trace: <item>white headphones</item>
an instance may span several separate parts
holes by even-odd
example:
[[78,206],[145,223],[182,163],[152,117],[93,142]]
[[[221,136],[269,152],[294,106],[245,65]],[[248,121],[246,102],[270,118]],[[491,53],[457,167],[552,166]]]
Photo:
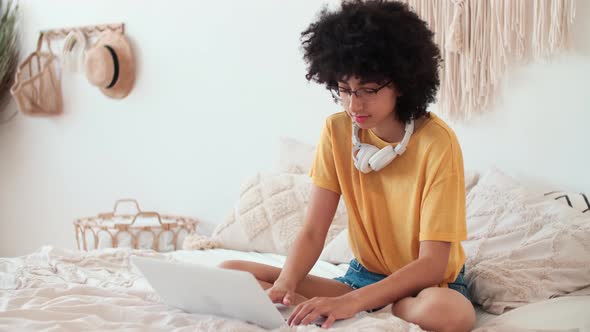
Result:
[[414,120],[409,121],[411,122],[406,123],[404,136],[400,144],[399,144],[394,148],[390,145],[380,149],[373,145],[369,144],[361,143],[358,137],[359,128],[356,123],[353,122],[353,128],[352,143],[353,141],[352,155],[355,167],[363,173],[368,173],[372,171],[379,171],[390,163],[399,155],[404,153],[414,129]]

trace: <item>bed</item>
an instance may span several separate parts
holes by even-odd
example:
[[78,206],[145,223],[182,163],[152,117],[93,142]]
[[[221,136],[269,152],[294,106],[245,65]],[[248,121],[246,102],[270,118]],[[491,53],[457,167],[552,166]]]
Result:
[[[259,327],[227,318],[186,313],[164,305],[143,277],[128,262],[132,254],[213,266],[230,259],[248,260],[281,267],[301,225],[309,194],[310,182],[305,170],[310,168],[314,147],[287,140],[283,144],[279,170],[254,174],[242,183],[239,197],[227,219],[211,228],[198,227],[205,240],[196,236],[185,239],[183,249],[166,253],[145,249],[111,248],[83,251],[45,245],[28,255],[12,258],[0,258],[0,331],[79,331],[102,330],[133,331],[264,331]],[[590,205],[585,194],[562,192],[556,187],[533,190],[498,169],[493,168],[483,173],[467,171],[465,175],[468,237],[463,243],[467,257],[466,266],[466,279],[477,313],[476,331],[526,332],[537,331],[590,331]],[[331,278],[343,275],[352,256],[347,240],[347,215],[342,203],[338,208],[323,251],[311,274]],[[330,329],[336,331],[423,331],[418,327],[393,316],[388,306],[374,313],[362,313],[351,319],[338,322]],[[294,328],[285,327],[280,331],[322,331],[317,326],[299,326]]]
[[[225,249],[191,250],[181,250],[169,253],[159,253],[151,250],[125,249],[121,248],[84,252],[45,246],[26,256],[0,259],[0,331],[88,331],[92,330],[181,331],[265,331],[257,326],[226,318],[207,315],[189,314],[163,304],[140,273],[129,263],[129,256],[134,255],[154,257],[159,259],[204,264],[214,266],[227,259],[243,259],[281,267],[287,257],[278,254],[249,252]],[[390,314],[390,306],[377,312],[360,314],[352,319],[340,322],[331,329],[335,331],[355,330],[374,331],[422,331],[418,326],[404,322]],[[479,308],[476,331],[536,331],[534,325],[540,321],[532,315],[501,321],[497,320],[510,313],[499,316],[487,313]],[[552,306],[553,317],[564,316],[562,322],[553,322],[561,328],[547,329],[546,322],[544,331],[589,331],[590,325],[573,321],[567,314],[578,316],[571,308],[590,308],[590,296],[570,297],[577,302]],[[319,260],[310,273],[325,277],[334,277],[343,273],[347,268],[346,264],[334,264]],[[309,325],[283,329],[280,331],[321,331],[318,327]]]
[[[183,250],[165,254],[148,250],[126,249],[108,249],[90,252],[79,252],[46,246],[27,256],[0,259],[0,285],[2,289],[0,297],[0,330],[36,331],[51,330],[70,331],[107,330],[192,331],[264,331],[257,326],[225,318],[184,313],[177,309],[165,306],[142,276],[129,263],[130,255],[148,256],[168,260],[214,265],[228,259],[243,259],[281,266],[285,259],[282,255],[219,249],[196,251]],[[406,323],[384,311],[362,315],[348,321],[343,321],[333,330],[352,329],[366,329],[378,331],[422,331],[417,326]],[[340,275],[345,267],[321,261],[311,270],[314,274],[327,277]],[[304,331],[320,330],[314,326],[300,326],[291,330]]]

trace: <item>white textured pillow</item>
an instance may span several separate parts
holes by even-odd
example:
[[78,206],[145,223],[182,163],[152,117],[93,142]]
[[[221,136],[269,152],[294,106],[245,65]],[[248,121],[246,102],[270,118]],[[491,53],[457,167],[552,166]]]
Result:
[[311,168],[315,154],[316,146],[301,142],[293,138],[285,137],[281,137],[280,141],[279,160],[279,172],[298,174],[307,174]]
[[466,196],[471,191],[474,186],[478,183],[480,175],[478,171],[472,170],[465,170],[464,172],[465,180]]
[[348,240],[348,230],[346,229],[336,236],[332,241],[327,244],[319,258],[320,259],[333,264],[342,264],[349,263],[354,257],[349,245]]
[[[308,175],[280,173],[259,173],[247,179],[242,185],[240,197],[234,209],[225,222],[217,226],[212,235],[212,239],[220,242],[223,248],[244,251],[254,251],[286,255],[302,226],[307,208],[311,187],[311,180]],[[347,215],[343,201],[341,200],[326,239],[326,244],[330,241],[347,226]]]
[[497,169],[492,169],[482,177],[467,197],[467,211],[468,239],[463,242],[467,257],[466,264],[467,268],[466,277],[474,302],[479,303],[486,311],[497,314],[503,313],[507,309],[519,307],[526,304],[568,294],[590,286],[590,217],[552,200],[548,200],[541,195],[534,193]]
[[[501,331],[517,331],[520,329],[527,329],[524,331],[587,331],[590,327],[590,296],[565,296],[526,305],[503,314],[485,323],[482,327],[512,327]],[[489,329],[495,332],[496,329]]]

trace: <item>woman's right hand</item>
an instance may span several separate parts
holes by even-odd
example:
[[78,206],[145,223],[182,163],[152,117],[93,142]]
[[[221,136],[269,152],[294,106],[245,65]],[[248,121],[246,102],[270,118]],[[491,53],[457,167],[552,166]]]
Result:
[[290,305],[294,302],[295,296],[295,287],[288,286],[283,282],[276,280],[273,286],[267,289],[267,293],[269,297],[273,303],[280,303],[286,305]]

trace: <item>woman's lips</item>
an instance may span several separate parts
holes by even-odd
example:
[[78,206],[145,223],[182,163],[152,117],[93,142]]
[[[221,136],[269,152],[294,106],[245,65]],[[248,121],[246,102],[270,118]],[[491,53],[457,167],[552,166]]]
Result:
[[355,115],[354,118],[355,121],[359,123],[361,123],[368,119],[369,116],[365,115]]

